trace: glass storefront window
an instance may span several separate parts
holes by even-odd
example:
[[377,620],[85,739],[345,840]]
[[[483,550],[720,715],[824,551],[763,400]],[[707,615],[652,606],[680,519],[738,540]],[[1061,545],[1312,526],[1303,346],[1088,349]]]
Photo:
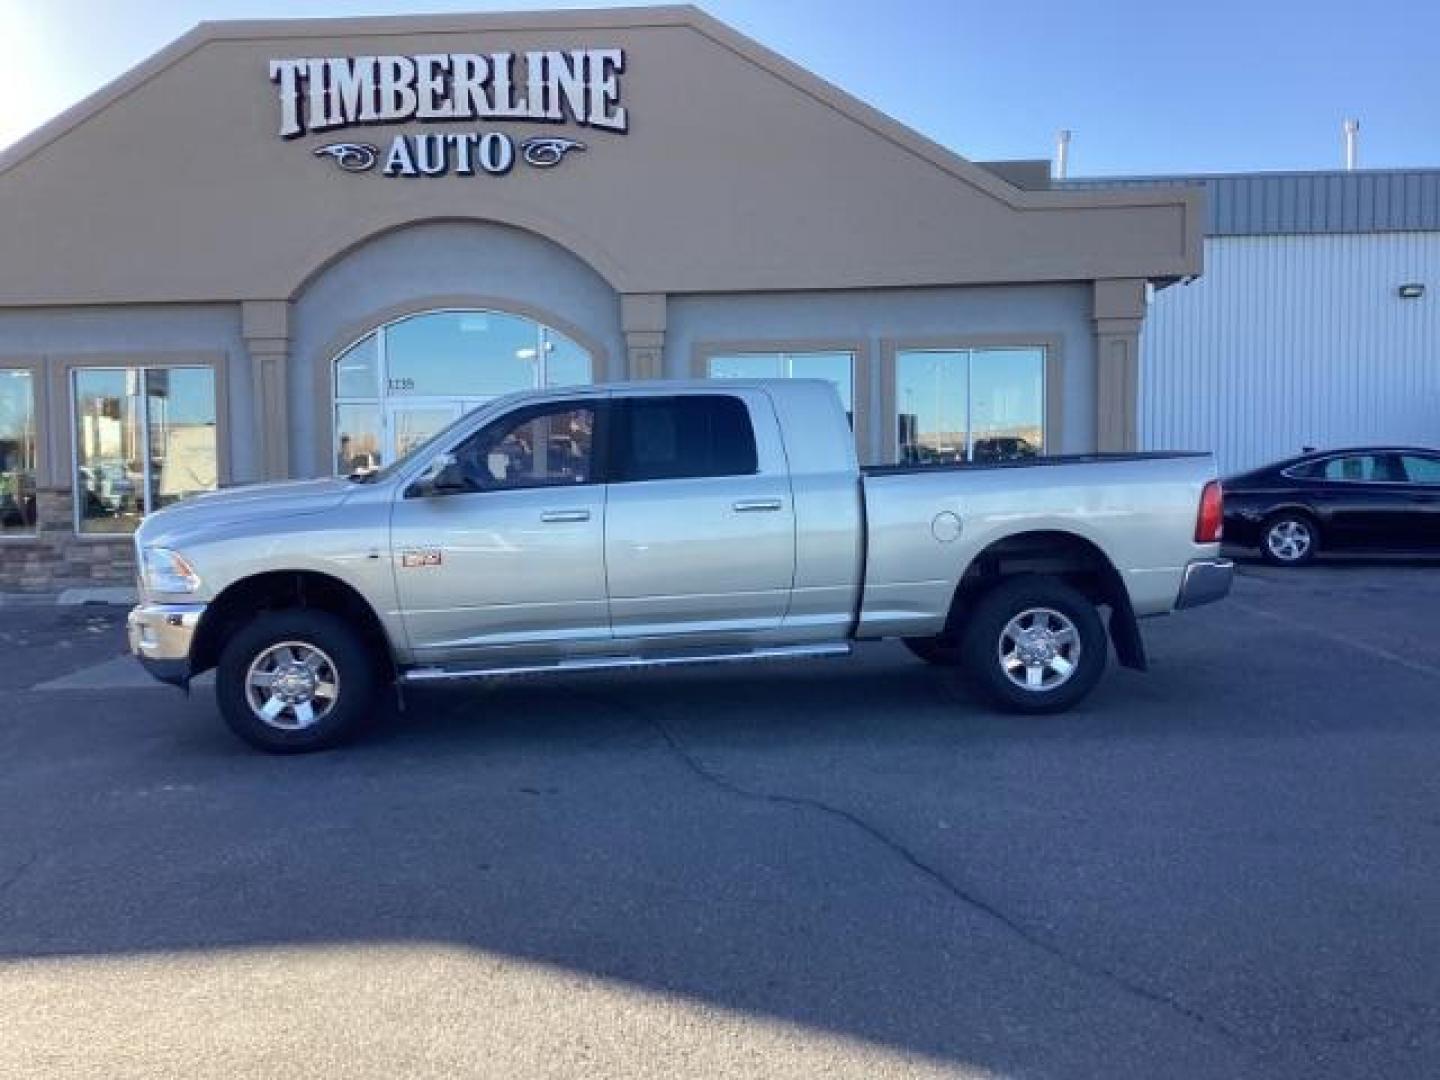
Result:
[[36,488],[35,484],[37,443],[35,421],[34,379],[29,371],[0,369],[0,535],[32,534],[36,527]]
[[565,335],[522,316],[483,310],[439,310],[405,317],[372,332],[334,359],[335,417],[335,469],[340,474],[368,471],[392,461],[460,415],[499,395],[526,389],[587,384],[594,378],[591,354]]
[[75,493],[78,530],[87,533],[124,533],[133,531],[144,514],[197,492],[216,489],[218,482],[214,372],[207,368],[79,369],[72,375],[76,472]]
[[213,371],[207,368],[148,369],[145,373],[147,396],[147,426],[149,434],[149,488],[153,496],[146,500],[147,509],[160,509],[195,493],[218,488],[218,471],[216,425],[216,397]]
[[854,354],[849,352],[812,352],[798,353],[776,352],[757,352],[711,356],[708,363],[709,378],[755,379],[760,378],[807,378],[828,380],[834,384],[847,414],[853,416],[854,380]]
[[374,471],[381,466],[381,414],[378,404],[339,404],[336,409],[336,473],[343,476]]
[[1005,348],[997,349],[900,351],[896,356],[897,445],[902,464],[939,464],[1012,460],[1036,456],[1044,452],[1045,349],[1041,348]]
[[336,396],[340,398],[375,398],[378,394],[379,367],[377,337],[373,335],[368,335],[342,354],[335,362]]

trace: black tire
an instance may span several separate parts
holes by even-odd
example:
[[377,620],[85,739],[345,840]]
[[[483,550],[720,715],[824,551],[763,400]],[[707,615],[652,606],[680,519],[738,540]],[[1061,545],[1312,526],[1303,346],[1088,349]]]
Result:
[[[347,740],[365,725],[375,705],[377,661],[362,639],[344,620],[328,612],[298,608],[262,613],[234,634],[223,648],[217,667],[216,693],[218,706],[230,731],[252,746],[272,753],[301,753],[329,748]],[[317,651],[324,660],[318,663],[317,686],[333,687],[334,696],[326,701],[319,693],[305,704],[312,708],[312,721],[305,727],[291,705],[271,723],[258,714],[251,702],[251,688],[246,684],[253,664],[286,642],[309,648],[312,652],[297,647],[285,650],[299,668],[301,655],[313,660]]]
[[[1289,567],[1303,566],[1313,561],[1320,547],[1320,532],[1316,519],[1301,511],[1283,511],[1271,515],[1264,522],[1260,531],[1259,549],[1262,559],[1271,565]],[[1283,542],[1275,530],[1286,530],[1284,536],[1289,542]]]
[[950,668],[959,667],[963,660],[960,643],[957,639],[943,635],[932,637],[908,637],[902,639],[903,644],[919,659],[934,666]]
[[[971,613],[960,646],[967,678],[984,699],[1004,711],[1025,714],[1049,714],[1069,709],[1091,693],[1103,673],[1108,659],[1108,641],[1099,612],[1087,597],[1059,579],[1039,575],[1022,575],[1001,582],[982,596]],[[1055,615],[1033,615],[1022,621],[1022,630],[1036,629],[1038,620],[1045,620],[1041,630],[1058,632],[1064,644],[1056,645],[1052,636],[1036,644],[1042,649],[1053,649],[1057,658],[1071,664],[1070,673],[1062,675],[1047,662],[1035,665],[1041,670],[1042,686],[1031,688],[1017,684],[1002,660],[1002,649],[1009,648],[1018,663],[1019,643],[1006,633],[1012,621],[1028,612],[1047,612]],[[1024,679],[1030,668],[1018,667],[1015,679]],[[1064,634],[1066,621],[1072,634],[1070,639]]]

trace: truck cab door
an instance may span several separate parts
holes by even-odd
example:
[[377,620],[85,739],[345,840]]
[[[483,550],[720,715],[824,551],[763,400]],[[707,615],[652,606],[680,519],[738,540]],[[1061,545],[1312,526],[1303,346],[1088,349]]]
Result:
[[604,398],[588,397],[522,407],[493,420],[452,449],[453,464],[444,473],[419,480],[397,496],[391,519],[391,553],[399,600],[416,660],[437,663],[505,657],[519,660],[563,654],[576,643],[610,637],[604,566],[605,489],[598,468],[605,413]]
[[779,627],[788,609],[795,570],[795,517],[789,473],[773,405],[763,391],[753,389],[717,390],[713,393],[642,392],[612,402],[605,549],[611,624],[615,638],[686,637],[697,645],[724,643]]

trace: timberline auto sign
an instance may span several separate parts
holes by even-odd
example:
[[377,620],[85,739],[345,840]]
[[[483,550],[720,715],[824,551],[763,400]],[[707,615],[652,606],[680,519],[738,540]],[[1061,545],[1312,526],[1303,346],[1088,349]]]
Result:
[[[280,138],[293,139],[309,134],[357,127],[411,122],[516,121],[545,124],[572,124],[621,133],[628,131],[628,112],[620,102],[625,56],[618,47],[478,54],[466,53],[275,59],[269,65],[270,80],[279,86]],[[336,141],[316,148],[315,156],[328,156],[345,172],[366,172],[381,164],[380,173],[392,177],[505,175],[520,161],[535,168],[551,168],[587,146],[575,139],[546,134],[516,139],[506,131],[479,129],[459,133],[396,134],[385,149],[366,141]]]

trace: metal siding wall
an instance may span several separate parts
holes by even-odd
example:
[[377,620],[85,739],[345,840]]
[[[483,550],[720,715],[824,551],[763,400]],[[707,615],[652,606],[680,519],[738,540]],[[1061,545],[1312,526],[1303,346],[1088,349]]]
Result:
[[[1440,232],[1224,237],[1205,240],[1205,272],[1197,281],[1158,291],[1147,313],[1141,340],[1141,442],[1147,449],[1214,450],[1222,472],[1235,472],[1299,452],[1301,448],[1388,442],[1440,446]],[[1395,289],[1403,282],[1425,282],[1427,294],[1420,300],[1399,300]]]

